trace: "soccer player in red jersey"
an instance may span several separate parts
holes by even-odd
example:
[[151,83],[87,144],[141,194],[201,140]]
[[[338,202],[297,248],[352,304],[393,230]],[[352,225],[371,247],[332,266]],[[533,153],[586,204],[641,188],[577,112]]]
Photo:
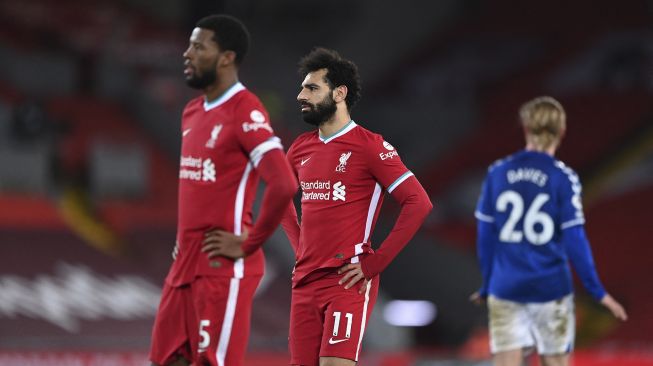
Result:
[[[301,191],[301,223],[299,225],[294,205],[290,204],[282,224],[297,255],[293,278],[289,345],[292,365],[345,366],[357,363],[366,324],[375,303],[379,284],[379,275],[414,235],[433,206],[425,191],[411,171],[403,164],[395,148],[380,135],[363,128],[351,119],[350,112],[360,97],[360,80],[356,65],[332,50],[317,47],[300,61],[300,73],[305,77],[298,97],[304,121],[318,128],[299,136],[288,150],[287,157],[300,183]],[[392,231],[376,251],[372,249],[370,239],[386,191],[401,204],[401,211]]]
[[[280,141],[273,133],[267,112],[257,97],[238,81],[239,66],[248,49],[249,35],[242,22],[230,16],[214,15],[200,20],[192,32],[188,48],[184,53],[184,74],[188,85],[203,91],[204,95],[190,101],[183,111],[181,130],[182,142],[179,178],[179,206],[177,244],[173,253],[175,258],[165,282],[160,305],[154,325],[150,358],[154,365],[205,365],[236,366],[243,365],[249,332],[252,298],[264,271],[264,258],[260,247],[278,225],[282,215],[297,190],[297,182],[287,161]],[[252,207],[259,176],[267,183],[259,216],[253,225]]]

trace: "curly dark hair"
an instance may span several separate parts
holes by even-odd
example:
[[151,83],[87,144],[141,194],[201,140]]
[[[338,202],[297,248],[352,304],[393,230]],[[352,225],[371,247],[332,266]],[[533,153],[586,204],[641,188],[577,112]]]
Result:
[[331,89],[343,85],[347,87],[346,105],[350,112],[361,97],[361,81],[357,66],[351,61],[343,58],[337,51],[320,47],[313,49],[310,53],[302,58],[299,63],[299,73],[303,75],[323,69],[327,70],[325,80]]
[[240,65],[244,59],[249,47],[250,37],[248,30],[241,21],[234,17],[228,15],[220,14],[218,15],[210,15],[199,20],[196,24],[196,27],[214,31],[214,35],[213,39],[217,44],[221,51],[228,50],[235,52],[236,55],[235,60],[236,65]]

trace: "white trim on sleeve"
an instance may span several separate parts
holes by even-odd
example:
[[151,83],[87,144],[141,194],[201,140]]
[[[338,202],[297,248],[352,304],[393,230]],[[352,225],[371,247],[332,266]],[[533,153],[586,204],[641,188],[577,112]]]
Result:
[[563,229],[563,230],[571,227],[585,224],[585,219],[582,217],[567,221],[561,224],[561,229]]
[[255,147],[250,153],[250,159],[254,167],[256,168],[260,162],[264,154],[274,149],[279,149],[283,151],[283,147],[279,138],[274,136]]
[[475,216],[478,220],[489,223],[494,223],[495,221],[494,217],[484,214],[479,211],[475,211]]
[[402,183],[411,176],[415,175],[410,171],[408,171],[402,175],[398,178],[391,184],[388,187],[387,191],[390,193],[399,185]]

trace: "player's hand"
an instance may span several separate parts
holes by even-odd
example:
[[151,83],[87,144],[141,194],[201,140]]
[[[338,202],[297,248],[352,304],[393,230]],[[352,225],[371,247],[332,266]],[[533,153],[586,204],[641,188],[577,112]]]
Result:
[[232,233],[218,229],[214,229],[206,232],[203,242],[202,252],[205,252],[208,256],[210,258],[217,256],[222,256],[232,259],[236,259],[246,256],[242,249],[242,243],[246,240],[248,233],[244,230],[242,235],[236,235]]
[[477,292],[472,293],[469,298],[469,301],[476,305],[481,305],[485,303],[486,299],[485,297],[481,295],[479,291],[475,291]]
[[179,252],[179,245],[178,241],[176,241],[172,252],[172,256],[173,260],[176,260],[177,257]]
[[344,288],[348,289],[352,287],[357,283],[362,280],[363,281],[359,289],[359,294],[365,292],[369,280],[366,279],[362,270],[360,262],[353,264],[347,264],[343,266],[338,269],[338,274],[346,273],[343,277],[339,282],[340,285],[347,283]]
[[628,317],[626,312],[622,305],[615,300],[611,295],[607,294],[601,299],[601,304],[608,308],[617,319],[624,321],[626,321]]

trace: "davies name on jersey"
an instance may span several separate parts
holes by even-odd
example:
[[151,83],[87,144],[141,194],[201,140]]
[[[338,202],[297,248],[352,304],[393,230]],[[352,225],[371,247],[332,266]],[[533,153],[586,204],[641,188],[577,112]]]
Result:
[[506,176],[509,183],[512,184],[522,181],[527,181],[535,184],[543,188],[546,185],[548,178],[547,174],[538,169],[532,168],[519,168],[515,170],[508,170]]

